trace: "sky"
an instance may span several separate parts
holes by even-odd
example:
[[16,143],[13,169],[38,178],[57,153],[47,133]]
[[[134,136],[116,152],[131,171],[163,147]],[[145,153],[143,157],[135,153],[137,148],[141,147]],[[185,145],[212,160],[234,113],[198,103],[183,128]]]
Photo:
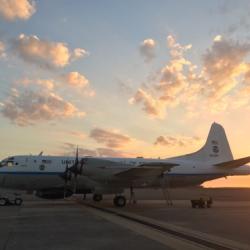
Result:
[[[82,155],[125,157],[168,157],[192,152],[199,149],[205,142],[210,126],[214,121],[224,125],[235,158],[250,155],[250,118],[249,114],[250,108],[250,20],[249,16],[250,4],[249,0],[173,1],[162,0],[150,1],[135,0],[123,1],[109,0],[105,1],[33,0],[0,0],[0,118],[1,128],[0,139],[2,143],[0,158],[21,154],[38,154],[42,151],[49,155],[73,155],[78,144]],[[210,182],[204,186],[250,186],[250,177],[230,177],[226,179]]]

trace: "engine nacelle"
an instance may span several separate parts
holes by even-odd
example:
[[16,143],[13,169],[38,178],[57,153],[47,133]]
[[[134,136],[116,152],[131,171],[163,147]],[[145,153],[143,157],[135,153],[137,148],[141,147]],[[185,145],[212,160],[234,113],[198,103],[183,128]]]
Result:
[[68,197],[72,195],[73,194],[71,190],[66,190],[65,194],[64,191],[64,189],[60,188],[55,188],[53,189],[45,189],[36,191],[35,195],[40,198],[47,199],[63,199],[64,197]]

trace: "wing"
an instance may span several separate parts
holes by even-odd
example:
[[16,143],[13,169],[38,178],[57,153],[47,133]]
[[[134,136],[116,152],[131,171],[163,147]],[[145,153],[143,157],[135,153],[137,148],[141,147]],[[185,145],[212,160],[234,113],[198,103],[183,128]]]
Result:
[[249,156],[247,157],[246,157],[230,161],[220,163],[215,165],[215,166],[225,168],[236,168],[241,166],[250,162],[250,156]]
[[169,171],[172,168],[176,166],[178,166],[178,164],[169,163],[157,162],[146,162],[148,163],[144,163],[139,166],[127,169],[127,170],[115,174],[115,176],[124,179],[128,179],[132,180],[136,179],[152,177],[157,177],[164,173],[165,171]]

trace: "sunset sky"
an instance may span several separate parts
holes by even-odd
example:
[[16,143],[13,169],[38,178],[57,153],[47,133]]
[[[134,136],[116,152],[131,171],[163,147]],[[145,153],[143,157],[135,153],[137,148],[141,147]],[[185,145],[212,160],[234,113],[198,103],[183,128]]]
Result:
[[[221,0],[201,1],[171,1],[161,0],[151,1],[135,0],[131,1],[109,0],[103,1],[35,0],[0,0],[0,117],[1,129],[0,138],[2,143],[0,155],[1,159],[10,155],[25,154],[37,154],[41,151],[50,155],[73,155],[77,144],[82,155],[104,156],[145,157],[167,157],[191,152],[200,148],[205,142],[211,123],[215,121],[224,125],[235,158],[250,155],[250,14],[250,1]],[[250,186],[250,177],[236,177],[209,183],[208,186]]]

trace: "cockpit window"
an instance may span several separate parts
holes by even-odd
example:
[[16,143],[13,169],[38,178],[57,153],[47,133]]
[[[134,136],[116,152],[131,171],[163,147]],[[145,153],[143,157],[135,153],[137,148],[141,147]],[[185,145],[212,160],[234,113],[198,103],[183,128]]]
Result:
[[15,164],[14,163],[13,161],[7,161],[7,167],[11,167]]
[[4,159],[4,160],[0,162],[0,167],[13,167],[15,163],[14,162],[14,157],[10,157],[6,159]]

